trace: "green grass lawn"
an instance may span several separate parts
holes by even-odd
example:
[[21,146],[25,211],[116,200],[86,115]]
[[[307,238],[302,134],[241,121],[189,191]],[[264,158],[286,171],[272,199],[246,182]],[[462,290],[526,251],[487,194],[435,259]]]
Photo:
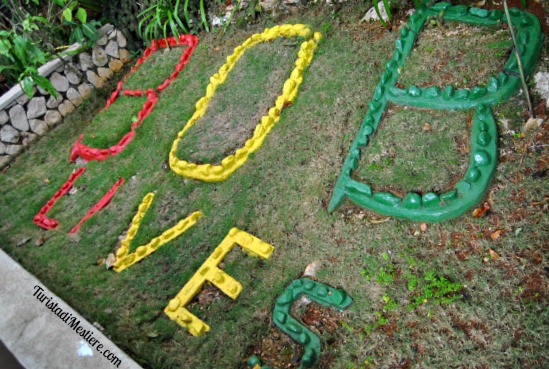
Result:
[[[154,111],[144,121],[131,144],[119,156],[87,164],[87,172],[75,182],[76,193],[62,198],[48,215],[61,222],[57,230],[45,231],[32,224],[33,217],[76,167],[67,162],[72,144],[82,132],[87,144],[105,147],[116,142],[127,129],[144,99],[123,98],[103,113],[97,114],[111,91],[95,92],[93,98],[18,158],[0,177],[0,247],[91,321],[100,323],[107,334],[145,368],[245,368],[244,359],[255,353],[272,367],[298,367],[292,358],[302,353],[300,346],[289,341],[271,322],[272,307],[279,294],[313,262],[317,265],[316,278],[323,283],[344,288],[355,301],[345,312],[334,312],[316,305],[297,307],[295,313],[320,335],[323,346],[318,368],[542,368],[548,360],[547,185],[543,174],[547,167],[547,127],[523,137],[517,134],[524,122],[525,102],[519,96],[493,109],[500,128],[500,163],[486,198],[492,209],[485,217],[474,218],[471,211],[449,222],[425,225],[381,216],[347,203],[331,215],[325,210],[347,151],[359,127],[398,33],[359,21],[367,7],[354,5],[334,11],[314,6],[278,23],[306,23],[324,35],[294,104],[287,109],[258,152],[224,183],[205,183],[180,177],[170,171],[167,159],[173,139],[194,112],[195,102],[205,94],[206,85],[228,55],[251,35],[275,24],[273,20],[224,34],[204,34],[185,70],[160,96]],[[394,107],[381,125],[354,175],[361,180],[394,191],[443,189],[464,172],[468,158],[469,112],[439,112]],[[296,57],[300,42],[281,40],[249,50],[212,100],[209,112],[187,133],[180,145],[178,157],[214,164],[243,143],[278,95]],[[188,306],[192,312],[211,326],[211,331],[198,339],[166,317],[163,310],[233,226],[240,228],[276,246],[269,261],[249,257],[237,247],[226,257],[222,269],[242,283],[244,290],[235,302],[209,286]],[[144,196],[153,190],[157,195],[133,242],[133,250],[198,209],[205,214],[195,226],[142,261],[119,274],[98,264],[116,248]],[[127,89],[155,86],[170,73],[182,50],[177,48],[151,58],[128,82]],[[108,207],[94,216],[72,237],[67,233],[120,176],[126,180]],[[400,83],[422,85],[440,82],[421,71],[425,66],[420,56],[409,58]],[[479,49],[441,37],[432,53],[450,43],[460,50],[459,56],[474,59]],[[496,70],[506,56],[487,54],[472,71]],[[496,42],[479,31],[469,32],[478,44]],[[446,24],[444,33],[457,29],[456,25]],[[455,83],[463,85],[463,77],[456,75]],[[18,248],[19,241],[28,238],[32,240]],[[419,43],[417,52],[429,52]],[[475,80],[475,72],[465,78]]]

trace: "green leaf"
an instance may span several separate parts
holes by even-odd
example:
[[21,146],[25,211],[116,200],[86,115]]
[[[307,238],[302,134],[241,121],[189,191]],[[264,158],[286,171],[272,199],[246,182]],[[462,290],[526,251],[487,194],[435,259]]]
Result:
[[22,89],[27,95],[30,99],[33,95],[33,87],[34,85],[32,80],[30,76],[27,76],[22,79],[21,84],[20,84]]
[[51,22],[47,19],[43,17],[39,16],[32,16],[30,19],[35,22],[41,22],[48,25],[51,25]]
[[32,76],[32,78],[36,85],[40,86],[42,88],[48,92],[54,97],[57,98],[57,92],[51,83],[48,79],[38,74]]
[[203,24],[207,32],[209,32],[208,21],[207,23],[206,13],[204,5],[204,0],[200,0],[200,13],[202,21]]
[[99,32],[95,26],[91,23],[85,23],[87,24],[83,24],[81,28],[82,28],[83,34],[92,42],[100,38]]
[[85,24],[87,21],[87,13],[85,9],[83,8],[79,8],[76,13],[76,18],[83,24]]
[[18,69],[14,66],[2,65],[0,65],[0,73],[1,73],[5,70],[16,70]]
[[84,43],[84,36],[83,32],[82,27],[79,26],[79,27],[73,29],[70,36],[70,42],[73,42]]
[[69,8],[65,8],[62,13],[63,19],[67,21],[72,22],[73,17],[72,16],[72,10]]
[[12,46],[10,42],[8,40],[4,39],[0,39],[0,55],[8,55],[10,50]]

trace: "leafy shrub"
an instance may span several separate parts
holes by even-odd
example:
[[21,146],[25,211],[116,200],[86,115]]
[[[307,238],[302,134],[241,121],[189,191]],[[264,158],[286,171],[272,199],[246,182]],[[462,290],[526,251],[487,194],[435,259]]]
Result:
[[102,2],[63,0],[13,0],[3,1],[0,7],[0,76],[10,85],[20,82],[22,88],[28,95],[32,96],[34,83],[56,96],[53,86],[47,79],[39,75],[38,68],[48,60],[58,56],[58,51],[77,41],[85,46],[95,41],[99,36],[97,27],[101,24],[95,20],[88,20],[88,14],[87,5],[100,11],[97,6]]

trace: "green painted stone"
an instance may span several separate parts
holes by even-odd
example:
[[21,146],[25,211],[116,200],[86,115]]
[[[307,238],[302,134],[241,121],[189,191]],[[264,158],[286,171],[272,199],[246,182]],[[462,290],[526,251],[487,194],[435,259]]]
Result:
[[287,318],[287,314],[286,314],[282,312],[277,312],[273,315],[273,319],[280,323],[280,324],[284,324],[285,323]]
[[521,19],[521,26],[526,27],[530,26],[532,23],[531,19],[527,16],[524,15]]
[[324,297],[328,295],[328,289],[324,286],[319,286],[316,292],[319,296]]
[[516,17],[520,15],[521,13],[520,9],[516,8],[517,7],[513,7],[509,9],[509,12],[511,15]]
[[504,72],[500,72],[498,75],[498,79],[501,85],[505,84],[507,82],[508,78],[508,74]]
[[490,143],[491,139],[490,134],[487,132],[481,132],[478,137],[477,140],[478,144],[483,147],[485,147]]
[[363,147],[367,145],[368,141],[368,135],[363,134],[359,136],[357,140],[357,144],[359,147]]
[[411,96],[417,97],[421,96],[421,89],[414,85],[411,85],[408,90],[408,94]]
[[455,90],[454,96],[456,100],[465,100],[468,98],[469,94],[469,90],[465,89],[460,89],[456,91]]
[[432,5],[430,9],[432,9],[436,11],[442,11],[447,9],[452,6],[451,3],[447,2],[440,2],[433,5]]
[[389,205],[399,205],[402,200],[401,198],[391,193],[385,192],[375,192],[373,196],[374,200],[382,204]]
[[392,75],[391,71],[387,70],[382,74],[382,77],[381,82],[384,84],[388,83],[392,76]]
[[372,134],[373,132],[373,127],[370,125],[364,125],[363,130],[363,134],[367,135],[368,136]]
[[376,101],[371,101],[368,106],[369,106],[369,110],[371,113],[375,113],[379,110],[380,106],[380,104]]
[[482,18],[487,18],[489,15],[489,11],[490,10],[473,7],[471,8],[469,8],[469,13],[472,15]]
[[380,100],[384,93],[384,89],[383,86],[377,86],[374,92],[374,97],[373,95],[374,100]]
[[520,44],[525,45],[528,43],[528,33],[527,31],[523,31],[517,34],[517,40]]
[[442,95],[444,100],[449,100],[453,97],[454,93],[454,87],[450,85],[448,85],[444,90]]
[[255,355],[248,357],[247,364],[252,368],[256,366],[256,365],[260,365],[260,361],[258,357]]
[[354,181],[346,183],[346,189],[351,192],[354,193],[366,196],[372,196],[372,191],[371,186],[361,183]]
[[487,89],[483,87],[480,87],[476,86],[471,89],[469,96],[472,99],[477,99],[484,96],[487,92]]
[[[411,17],[405,29],[400,31],[401,40],[395,44],[395,60],[388,61],[381,82],[386,88],[382,91],[374,91],[375,99],[369,104],[370,108],[345,161],[327,210],[334,211],[344,199],[348,198],[358,205],[382,214],[423,222],[435,222],[450,219],[461,215],[480,201],[488,186],[497,164],[497,127],[490,107],[504,102],[519,89],[520,81],[517,74],[517,61],[513,53],[500,73],[495,77],[490,77],[485,87],[475,86],[471,90],[465,89],[454,90],[453,86],[447,86],[442,92],[437,88],[429,87],[424,90],[412,85],[407,89],[400,89],[393,85],[398,74],[398,68],[403,67],[428,16],[440,16],[445,21],[463,22],[481,26],[501,26],[502,12],[497,10],[470,9],[463,5],[451,6],[447,3],[439,3],[429,8],[422,5]],[[389,103],[414,107],[444,110],[460,110],[471,109],[475,110],[471,127],[469,167],[464,177],[454,186],[455,190],[439,195],[433,193],[425,194],[422,199],[418,194],[407,194],[403,200],[391,193],[373,193],[370,186],[352,179],[352,172],[357,164],[357,157],[353,151],[375,138],[364,134],[370,130],[375,131],[386,108]],[[511,10],[520,45],[518,48],[526,75],[533,71],[540,55],[543,37],[540,24],[535,16],[515,8]],[[367,146],[362,149],[362,155],[368,155]],[[368,136],[367,142],[363,136]]]
[[478,151],[474,153],[474,160],[477,165],[483,166],[487,165],[491,163],[491,160],[489,154],[484,151]]
[[464,194],[470,191],[471,189],[471,185],[469,182],[465,181],[461,181],[456,184],[456,189],[460,194]]
[[457,192],[456,190],[452,190],[450,191],[440,195],[440,199],[445,202],[447,202],[455,200],[457,197]]
[[438,195],[434,193],[430,192],[423,195],[422,200],[424,207],[433,207],[439,205],[440,201],[440,199]]
[[487,87],[488,92],[495,92],[498,90],[499,86],[499,84],[498,79],[492,76],[493,77],[489,77]]
[[425,93],[426,97],[430,98],[434,98],[439,97],[441,93],[440,88],[436,87],[437,86],[433,86],[428,88],[427,88]]
[[397,39],[395,42],[396,50],[400,51],[398,52],[403,52],[404,43],[403,43],[402,39]]
[[298,338],[298,342],[303,345],[304,345],[310,342],[310,339],[308,335],[304,332],[300,334]]
[[421,207],[422,205],[421,197],[419,194],[415,193],[407,193],[404,198],[403,205],[405,208],[412,209],[417,209]]
[[467,13],[467,6],[463,5],[458,5],[451,7],[451,11],[460,16],[465,16]]
[[287,304],[292,301],[292,297],[291,293],[287,292],[284,292],[277,300],[277,304],[281,304],[283,305]]
[[474,183],[480,178],[481,174],[481,173],[477,168],[473,168],[467,172],[467,179]]
[[303,331],[303,327],[301,325],[293,323],[290,323],[286,326],[288,326],[289,331],[299,334]]
[[501,20],[503,16],[503,12],[502,11],[498,9],[495,9],[490,11],[489,19],[494,20]]
[[389,94],[394,97],[397,96],[401,96],[406,94],[406,90],[398,88],[399,87],[391,86],[389,89]]
[[[319,337],[314,334],[304,325],[289,314],[291,306],[285,303],[279,303],[277,299],[273,312],[273,321],[278,328],[304,347],[304,354],[302,355],[300,368],[313,366],[320,356],[321,346]],[[306,278],[302,278],[290,283],[279,299],[283,296],[293,296],[291,303],[296,300],[301,294],[304,294],[313,300],[323,305],[335,308],[341,310],[349,306],[354,301],[341,289],[337,289],[319,282]],[[286,305],[284,308],[280,306]]]

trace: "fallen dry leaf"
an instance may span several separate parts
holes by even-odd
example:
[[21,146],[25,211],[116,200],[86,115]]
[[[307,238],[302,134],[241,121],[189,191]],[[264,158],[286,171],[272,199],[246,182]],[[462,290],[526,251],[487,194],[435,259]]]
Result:
[[111,269],[113,266],[116,260],[114,253],[109,253],[107,257],[104,262],[105,265],[107,269]]
[[19,247],[23,246],[25,244],[30,241],[30,238],[24,238],[22,239],[18,242],[16,246]]
[[499,229],[501,230],[497,230],[493,232],[492,232],[490,236],[492,240],[496,240],[500,238],[501,234],[504,230]]
[[314,277],[318,268],[320,264],[318,261],[314,261],[308,265],[307,266],[303,274],[303,276],[310,276]]
[[47,237],[43,236],[41,237],[35,241],[35,246],[40,247],[38,246],[42,246],[45,243],[46,239],[46,238]]
[[424,123],[422,127],[422,130],[426,132],[431,130],[431,125],[428,123]]
[[474,210],[472,214],[472,215],[474,218],[478,218],[485,217],[489,212],[491,208],[489,203],[488,202],[484,202],[482,206],[475,209]]
[[49,182],[51,181],[47,178],[45,178],[43,182],[47,184],[51,183]]
[[544,119],[538,118],[532,118],[532,117],[528,119],[528,120],[524,125],[522,131],[525,132],[536,129],[542,124],[543,120]]
[[380,224],[388,221],[392,218],[390,217],[385,217],[387,218],[377,219],[372,218],[368,220],[370,223],[375,224]]
[[489,252],[491,259],[496,260],[497,260],[501,257],[500,256],[497,252],[492,249],[490,249]]

